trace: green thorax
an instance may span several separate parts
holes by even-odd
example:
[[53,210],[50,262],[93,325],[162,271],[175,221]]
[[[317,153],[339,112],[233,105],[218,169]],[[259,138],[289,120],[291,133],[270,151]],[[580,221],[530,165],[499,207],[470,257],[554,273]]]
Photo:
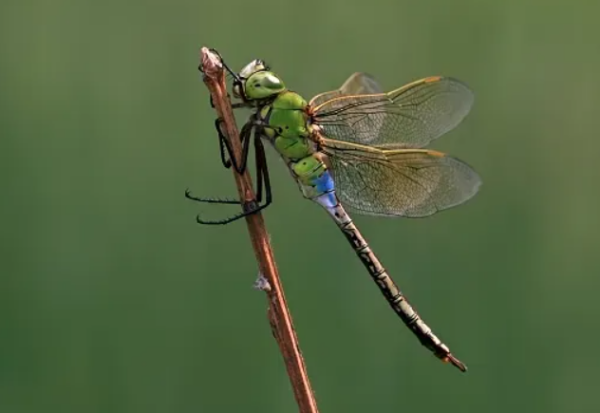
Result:
[[277,151],[285,158],[294,161],[307,157],[315,152],[314,146],[308,139],[309,133],[307,109],[307,102],[297,93],[290,91],[284,91],[276,96],[272,102],[262,107],[259,113],[260,119],[265,123],[263,124],[265,135],[272,140]]
[[309,119],[307,111],[307,102],[297,92],[285,91],[276,96],[272,102],[261,109],[259,115],[263,122],[264,132],[267,137],[271,139],[276,149],[288,163],[290,169],[295,177],[304,196],[311,199],[321,195],[315,184],[316,180],[324,174],[327,168],[316,151],[315,145],[309,138],[310,131],[309,126]]
[[[295,177],[304,196],[311,199],[321,195],[315,183],[326,172],[327,168],[316,151],[315,145],[309,138],[310,130],[309,126],[308,103],[298,94],[286,89],[282,81],[273,73],[262,69],[248,75],[244,72],[247,77],[244,90],[246,99],[253,100],[259,103],[258,118],[264,133],[271,141],[278,152],[286,161],[291,171]],[[263,67],[261,61],[255,61],[243,70],[248,72]]]

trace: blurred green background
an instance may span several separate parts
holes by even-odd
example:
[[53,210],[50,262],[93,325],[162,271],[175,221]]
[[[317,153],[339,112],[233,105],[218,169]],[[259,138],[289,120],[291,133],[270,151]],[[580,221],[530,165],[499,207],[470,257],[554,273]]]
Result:
[[258,57],[267,60],[292,88],[307,96],[338,87],[354,70],[372,72],[387,90],[427,75],[450,75],[465,81],[477,94],[474,109],[464,124],[433,146],[465,160],[476,168],[485,182],[477,198],[463,206],[424,220],[391,220],[354,216],[358,226],[424,318],[471,370],[465,375],[433,358],[394,316],[326,212],[302,198],[281,161],[269,150],[275,201],[265,215],[306,361],[322,412],[600,412],[598,396],[600,287],[599,165],[600,49],[599,2],[586,1],[367,1],[149,1],[3,0],[0,6],[0,215],[2,220],[0,275],[0,412],[297,412],[283,363],[266,321],[264,295],[251,289],[258,272],[244,222],[225,227],[201,227],[194,222],[199,211],[216,218],[236,213],[236,209],[196,205],[182,197],[187,186],[197,194],[224,196],[236,194],[231,172],[222,168],[207,92],[196,69],[200,46],[216,47],[235,69]]

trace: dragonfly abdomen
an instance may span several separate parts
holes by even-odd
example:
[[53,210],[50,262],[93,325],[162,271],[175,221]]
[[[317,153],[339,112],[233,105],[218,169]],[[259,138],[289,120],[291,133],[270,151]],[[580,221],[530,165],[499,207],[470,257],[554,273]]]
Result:
[[361,261],[394,311],[413,332],[422,344],[430,350],[437,357],[445,362],[450,362],[462,371],[466,371],[466,366],[452,355],[448,347],[433,333],[431,329],[421,318],[408,301],[399,288],[374,254],[370,247],[340,203],[336,200],[334,205],[331,201],[331,196],[325,194],[314,200],[326,208],[352,246]]

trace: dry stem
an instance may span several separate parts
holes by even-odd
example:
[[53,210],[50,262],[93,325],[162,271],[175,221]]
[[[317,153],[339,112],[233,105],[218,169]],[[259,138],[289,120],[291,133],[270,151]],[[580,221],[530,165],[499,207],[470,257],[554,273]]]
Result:
[[[246,217],[247,226],[260,271],[267,281],[270,288],[261,288],[266,292],[268,300],[268,317],[273,334],[280,348],[298,405],[300,413],[318,413],[318,409],[310,383],[290,314],[288,309],[270,243],[261,213],[257,213]],[[239,162],[241,155],[241,144],[231,104],[228,97],[224,71],[219,57],[204,46],[201,51],[201,67],[204,73],[204,81],[210,92],[218,115],[223,121],[224,130],[231,143],[233,154]],[[252,202],[255,198],[251,179],[247,170],[241,176],[232,168],[241,202]]]

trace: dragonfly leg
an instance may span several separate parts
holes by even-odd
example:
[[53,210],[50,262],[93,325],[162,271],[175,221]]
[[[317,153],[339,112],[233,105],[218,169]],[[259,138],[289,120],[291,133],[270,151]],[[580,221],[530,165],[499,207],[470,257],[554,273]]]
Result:
[[[266,169],[266,160],[262,143],[259,142],[261,153],[256,155],[257,157],[258,195],[258,201],[254,201],[244,203],[238,200],[207,197],[194,197],[189,190],[185,190],[185,197],[189,199],[197,202],[217,204],[242,205],[244,209],[242,213],[228,219],[215,221],[206,221],[197,216],[198,223],[210,225],[213,224],[227,224],[245,216],[250,215],[264,208],[264,206],[259,205],[262,199],[263,175],[261,167],[258,163],[259,154],[262,160],[262,164]],[[227,168],[233,166],[237,172],[241,174],[245,171],[249,150],[249,145],[252,135],[252,130],[255,129],[254,139],[261,141],[252,120],[245,124],[241,132],[242,148],[242,164],[238,165],[232,152],[232,148],[230,143],[221,130],[222,120],[216,119],[215,124],[219,137],[221,158],[223,165]],[[269,184],[269,193],[270,191],[270,182]]]
[[206,220],[197,215],[196,219],[197,223],[204,225],[225,225],[236,221],[247,216],[253,215],[261,209],[261,208],[254,199],[253,201],[243,203],[243,212],[225,219],[219,220]]
[[[232,157],[231,147],[229,142],[221,130],[222,120],[220,118],[215,120],[215,127],[217,130],[219,137],[221,161],[226,168],[230,168],[232,164],[239,173],[242,173],[246,166],[249,147],[249,141],[250,139],[249,134],[250,130],[247,131],[245,136],[242,137],[243,141],[243,162],[242,167],[238,167],[234,157]],[[208,197],[198,197],[192,196],[190,191],[187,188],[185,192],[185,197],[191,200],[205,203],[228,204],[241,204],[241,202],[237,200]],[[229,155],[229,160],[226,156],[226,148]]]
[[[252,130],[254,128],[254,124],[252,120],[246,123],[242,129],[240,136],[242,148],[241,164],[238,164],[234,155],[232,147],[229,141],[222,131],[221,127],[224,121],[220,118],[215,120],[215,126],[219,136],[221,160],[223,164],[226,168],[230,168],[232,165],[238,174],[243,174],[246,168],[249,150],[249,146]],[[226,156],[225,152],[227,152],[228,159]]]
[[223,124],[223,121],[220,117],[215,120],[215,127],[218,133],[220,153],[222,163],[225,168],[230,168],[232,164],[231,160],[226,157],[225,152],[225,146],[227,142],[227,139],[223,133],[221,129],[221,125]]
[[[231,103],[232,110],[233,109],[248,108],[250,105],[248,103],[242,102],[234,102],[236,103]],[[215,108],[213,96],[211,94],[209,100],[211,108]],[[229,98],[229,93],[228,96]]]
[[272,201],[272,195],[270,179],[264,147],[259,134],[258,130],[255,129],[254,139],[255,151],[256,172],[257,176],[257,186],[256,199],[259,204],[262,200],[263,184],[264,182],[265,196],[265,204],[260,208],[263,209],[270,205]]
[[192,195],[190,190],[186,189],[185,193],[185,197],[190,200],[203,203],[226,204],[240,205],[242,203],[238,200],[226,198],[201,197],[197,197]]
[[[272,202],[272,193],[269,173],[263,144],[257,132],[255,132],[254,140],[255,146],[256,169],[257,177],[257,188],[256,199],[242,204],[243,212],[228,218],[221,220],[204,220],[198,214],[197,223],[205,225],[225,225],[236,221],[247,216],[253,215],[269,206]],[[265,203],[261,205],[263,187],[265,194]]]

